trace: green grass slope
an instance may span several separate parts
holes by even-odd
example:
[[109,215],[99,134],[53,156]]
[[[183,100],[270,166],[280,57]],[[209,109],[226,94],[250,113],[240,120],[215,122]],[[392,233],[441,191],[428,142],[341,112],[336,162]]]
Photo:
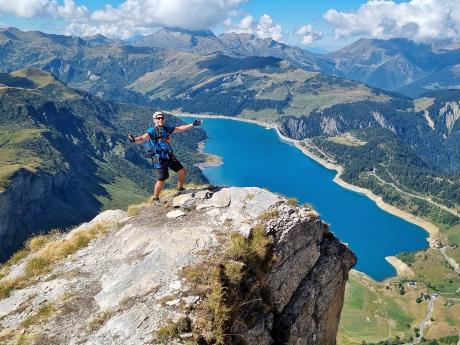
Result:
[[[0,212],[0,242],[9,248],[2,248],[2,259],[21,244],[30,232],[45,231],[53,227],[66,227],[90,218],[106,208],[124,208],[128,205],[145,199],[151,192],[154,180],[151,164],[144,156],[142,148],[128,142],[126,133],[131,132],[141,135],[149,127],[153,110],[144,107],[108,102],[80,91],[73,90],[43,71],[28,69],[0,76],[0,133],[0,196],[4,201],[5,208]],[[205,138],[205,133],[197,128],[175,137],[174,145],[176,153],[189,172],[188,181],[199,183],[206,182],[205,178],[195,164],[203,158],[197,153],[198,143]],[[167,123],[174,125],[182,123],[176,118],[168,116]],[[174,184],[173,177],[168,184]]]

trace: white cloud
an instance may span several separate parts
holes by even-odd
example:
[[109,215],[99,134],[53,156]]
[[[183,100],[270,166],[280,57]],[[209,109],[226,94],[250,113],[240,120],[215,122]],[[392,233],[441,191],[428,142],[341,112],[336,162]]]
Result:
[[64,0],[63,6],[59,4],[56,0],[0,0],[0,13],[11,13],[19,17],[32,17],[44,15],[49,15],[57,18],[66,19],[80,18],[87,15],[88,9],[84,6],[77,6],[73,0]]
[[63,19],[68,23],[65,34],[90,35],[99,33],[112,37],[126,38],[139,33],[150,33],[157,27],[180,27],[193,30],[205,29],[223,21],[226,17],[238,13],[240,5],[248,0],[126,0],[116,8],[108,4],[103,8],[90,13],[85,6],[76,6],[74,0],[0,0],[0,13],[10,13],[22,17],[31,17],[45,15]]
[[241,19],[242,20],[238,23],[234,23],[230,18],[227,18],[224,22],[225,25],[231,28],[228,32],[245,33],[251,33],[251,35],[254,31],[254,18],[250,15],[248,15]]
[[257,26],[256,35],[261,38],[271,38],[277,41],[281,41],[282,37],[282,29],[280,25],[274,23],[272,19],[269,15],[265,14],[261,16],[259,23]]
[[336,39],[358,36],[387,39],[397,37],[408,38],[420,42],[427,42],[442,39],[460,39],[460,10],[458,0],[412,0],[408,2],[397,3],[387,0],[371,0],[353,12],[339,12],[333,9],[326,12],[323,17],[334,29]]
[[310,44],[322,38],[323,36],[322,32],[315,31],[312,25],[308,24],[307,24],[298,29],[295,33],[295,35],[299,36],[301,39],[301,44],[306,45]]
[[73,23],[67,27],[67,34],[86,35],[91,35],[97,33],[101,33],[109,37],[128,38],[135,34],[147,34],[153,32],[156,27],[179,27],[194,30],[206,29],[222,21],[230,15],[235,13],[239,8],[242,3],[249,0],[127,0],[119,6],[115,8],[110,5],[106,5],[104,9],[98,10],[91,13],[86,23]]
[[60,18],[65,19],[69,19],[73,21],[78,21],[85,20],[88,13],[88,9],[84,6],[77,6],[73,0],[64,0],[64,6],[58,6],[54,1],[52,7],[52,15],[54,11],[54,16]]
[[90,19],[97,24],[110,23],[121,26],[126,24],[133,29],[139,28],[165,26],[168,27],[180,27],[195,30],[208,28],[224,20],[233,11],[245,0],[127,0],[117,8],[107,5],[104,9],[95,11],[91,14]]
[[277,41],[281,41],[283,36],[282,31],[282,27],[279,25],[274,23],[270,15],[265,14],[260,17],[259,22],[255,22],[253,17],[249,15],[243,17],[239,23],[235,23],[230,19],[226,19],[223,23],[230,28],[227,32],[246,33],[251,33],[255,35],[260,38],[269,38],[273,39]]
[[2,0],[0,3],[0,12],[8,13],[12,13],[17,16],[24,17],[31,17],[45,13],[47,5],[51,2],[47,0]]

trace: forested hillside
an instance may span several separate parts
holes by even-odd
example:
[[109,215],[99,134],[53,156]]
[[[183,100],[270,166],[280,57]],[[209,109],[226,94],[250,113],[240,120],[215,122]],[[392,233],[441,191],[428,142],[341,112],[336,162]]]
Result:
[[[54,227],[65,227],[92,217],[106,207],[124,207],[133,202],[145,199],[151,192],[153,180],[151,164],[145,157],[140,147],[135,147],[127,141],[127,132],[142,134],[151,122],[151,109],[131,105],[108,102],[83,92],[71,89],[45,72],[34,69],[27,69],[8,74],[0,74],[0,181],[2,205],[0,216],[1,259],[5,259],[31,232],[44,231]],[[189,171],[189,180],[197,182],[206,181],[199,169],[193,166],[200,158],[196,151],[198,142],[206,138],[203,131],[196,129],[177,136],[176,152]],[[172,125],[180,123],[178,119],[171,117],[167,120]]]

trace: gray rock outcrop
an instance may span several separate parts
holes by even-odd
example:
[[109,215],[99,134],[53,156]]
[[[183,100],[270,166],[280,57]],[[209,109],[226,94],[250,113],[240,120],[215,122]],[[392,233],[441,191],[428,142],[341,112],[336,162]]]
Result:
[[95,212],[100,206],[97,200],[80,189],[75,182],[76,177],[74,172],[61,172],[55,175],[43,173],[33,173],[25,169],[21,169],[15,175],[8,189],[0,193],[0,262],[5,261],[35,231],[38,232],[60,226],[65,227],[76,224],[84,219],[91,219],[98,212]]
[[[238,337],[224,339],[224,343],[259,344],[334,344],[343,302],[345,285],[349,271],[356,261],[354,254],[330,232],[314,210],[297,205],[274,193],[258,188],[238,188],[232,187],[212,190],[191,190],[170,200],[167,204],[158,206],[146,204],[140,207],[138,215],[129,217],[125,211],[106,211],[92,221],[63,236],[67,238],[100,222],[108,224],[109,231],[93,240],[86,246],[53,266],[52,270],[0,300],[0,339],[6,342],[29,336],[36,342],[50,344],[149,344],[160,343],[179,344],[199,339],[204,344],[218,343],[215,337],[199,334],[199,307],[206,303],[207,294],[199,294],[183,271],[189,268],[204,267],[199,276],[206,277],[212,274],[203,264],[222,257],[229,243],[224,239],[235,233],[247,239],[254,235],[254,229],[262,227],[265,237],[270,238],[269,260],[263,263],[263,282],[254,282],[256,276],[248,273],[246,280],[241,286],[263,286],[264,308],[251,309],[251,322],[243,323],[244,315],[230,314],[225,324],[226,330]],[[10,268],[8,274],[0,280],[0,286],[9,279],[25,274],[27,263],[37,252]],[[191,324],[181,328],[174,326],[178,332],[165,339],[158,336],[168,326],[184,320]],[[180,217],[168,217],[175,208],[182,212]],[[52,312],[44,316],[40,314],[45,304]],[[233,310],[248,311],[242,307]]]

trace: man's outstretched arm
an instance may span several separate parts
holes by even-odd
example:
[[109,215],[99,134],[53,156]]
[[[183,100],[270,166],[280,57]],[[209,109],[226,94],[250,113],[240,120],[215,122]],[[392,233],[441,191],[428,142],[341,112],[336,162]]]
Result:
[[197,126],[201,125],[203,121],[201,120],[194,120],[192,124],[187,124],[175,127],[174,131],[171,133],[180,133],[190,129],[196,126]]
[[148,133],[146,133],[141,136],[135,137],[130,133],[129,135],[128,133],[128,139],[133,143],[137,143],[139,144],[144,142],[150,138],[148,137],[150,137]]

